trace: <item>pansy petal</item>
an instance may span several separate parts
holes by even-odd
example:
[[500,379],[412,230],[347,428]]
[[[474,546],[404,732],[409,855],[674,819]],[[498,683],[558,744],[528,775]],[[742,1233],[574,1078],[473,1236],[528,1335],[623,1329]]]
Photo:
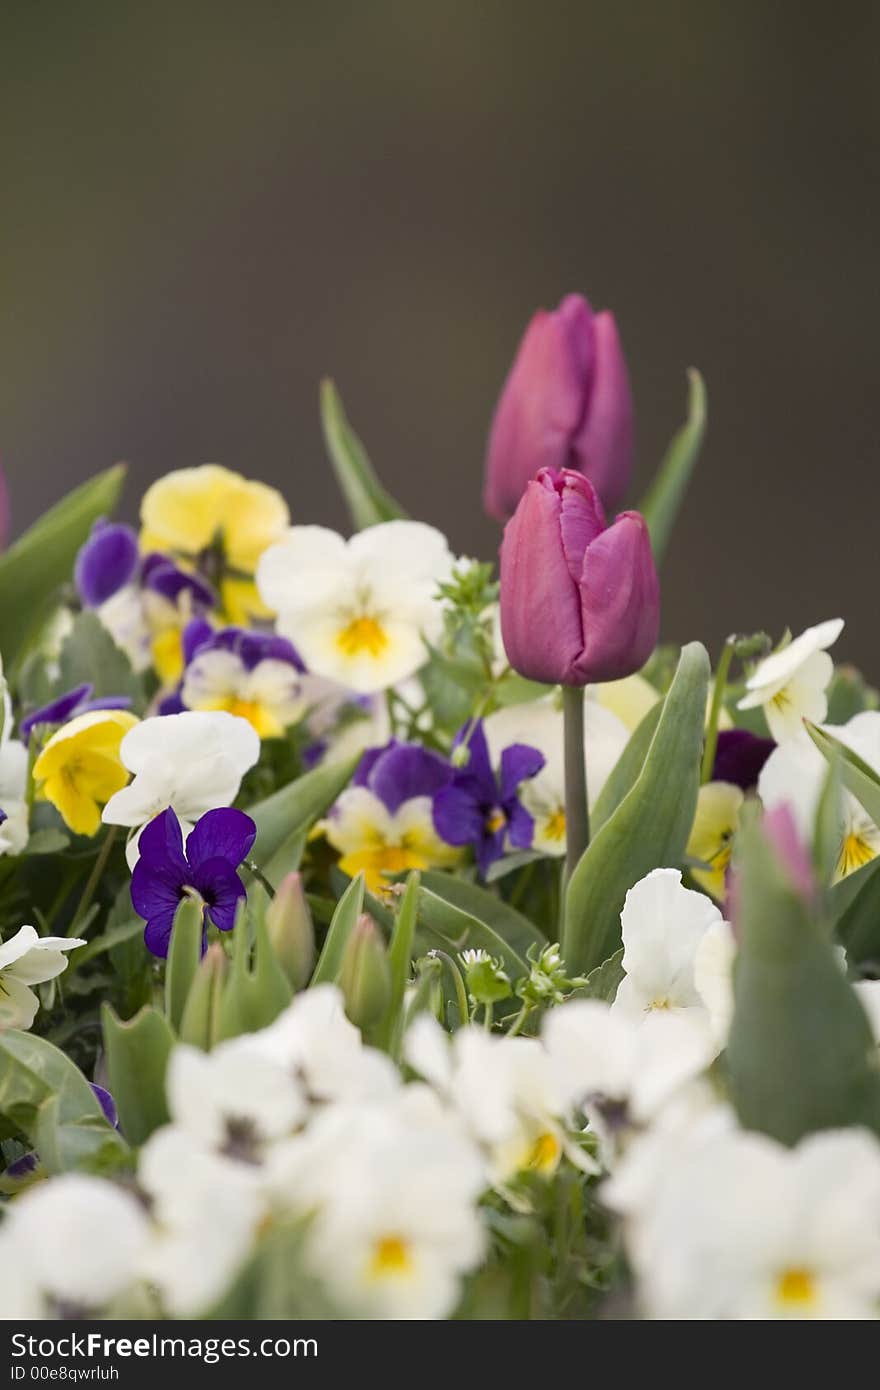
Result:
[[495,779],[493,774],[482,720],[478,720],[472,724],[465,725],[456,736],[454,743],[456,749],[465,744],[469,752],[469,760],[461,770],[470,780],[475,791],[488,801],[494,800],[496,793]]
[[219,930],[228,931],[233,929],[239,901],[246,897],[246,891],[241,880],[228,860],[218,857],[204,862],[197,871],[195,886],[206,902],[208,915]]
[[179,821],[173,810],[169,807],[158,814],[141,832],[139,843],[139,851],[142,861],[152,869],[172,869],[178,876],[180,881],[185,881],[188,871],[187,861],[184,855],[182,834]]
[[448,844],[459,846],[470,844],[480,836],[483,830],[483,816],[478,802],[461,786],[453,784],[444,788],[436,795],[433,805],[433,822],[438,835]]
[[500,785],[502,802],[514,796],[521,783],[536,776],[545,765],[545,758],[542,752],[535,748],[525,744],[513,744],[502,751],[500,766]]
[[91,694],[93,687],[91,683],[82,683],[35,711],[20,722],[20,732],[23,739],[27,739],[32,729],[40,724],[63,724],[80,708],[82,704]]
[[388,749],[373,764],[368,781],[369,787],[384,803],[390,812],[395,813],[404,801],[423,796],[432,797],[451,781],[452,769],[442,757],[416,744],[399,744]]
[[174,907],[157,913],[147,921],[144,934],[144,942],[153,955],[163,958],[167,957],[176,911],[177,903]]
[[256,837],[256,827],[252,819],[243,812],[232,807],[224,807],[209,811],[203,815],[189,835],[186,846],[187,859],[193,870],[199,869],[211,860],[221,859],[236,867],[247,857]]
[[511,847],[522,850],[531,848],[534,836],[534,820],[532,816],[519,801],[514,800],[507,808],[508,824],[507,822],[508,839]]

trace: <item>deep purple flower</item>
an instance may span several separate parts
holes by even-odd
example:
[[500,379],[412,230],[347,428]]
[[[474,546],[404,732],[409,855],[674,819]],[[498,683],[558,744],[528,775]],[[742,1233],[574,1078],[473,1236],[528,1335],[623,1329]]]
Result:
[[106,1119],[111,1126],[118,1129],[118,1117],[116,1105],[113,1097],[109,1091],[92,1081],[91,1088],[100,1105]]
[[107,696],[92,700],[90,698],[93,688],[92,683],[83,683],[58,697],[46,705],[30,714],[20,722],[20,731],[23,739],[27,739],[32,729],[41,724],[51,725],[65,723],[73,717],[89,712],[105,709],[128,709],[132,702],[129,696]]
[[246,670],[251,671],[263,660],[274,660],[288,663],[300,672],[304,672],[306,668],[298,652],[288,640],[273,633],[233,626],[215,630],[203,621],[199,624],[197,620],[187,626],[184,641],[184,654],[187,665],[197,655],[216,650],[230,651],[237,656]]
[[419,797],[433,797],[452,780],[453,770],[443,757],[416,744],[402,743],[392,739],[387,745],[366,750],[352,779],[352,785],[366,787],[383,802],[390,813],[394,814],[404,802]]
[[719,731],[712,780],[730,783],[740,787],[745,792],[755,787],[764,764],[776,745],[773,739],[761,737],[741,728]]
[[144,558],[141,568],[141,583],[144,588],[154,591],[175,605],[182,594],[187,593],[195,609],[210,609],[217,605],[217,595],[208,583],[198,574],[180,568],[166,556],[152,552]]
[[132,874],[131,897],[135,910],[146,920],[145,943],[155,955],[163,957],[167,955],[175,914],[183,898],[189,893],[201,900],[206,917],[222,932],[233,928],[239,900],[246,896],[246,890],[236,871],[248,855],[256,835],[256,825],[246,814],[234,808],[214,809],[202,816],[188,836],[184,848],[180,824],[172,808],[168,808],[151,821],[142,832],[139,841],[139,859]]
[[137,535],[131,527],[101,519],[95,523],[90,537],[80,549],[75,562],[75,583],[83,604],[88,607],[98,607],[133,579],[138,564],[138,546]]
[[[449,844],[458,846],[473,845],[479,870],[484,877],[490,865],[503,855],[507,843],[517,850],[531,847],[534,831],[533,818],[521,804],[518,795],[520,784],[536,775],[544,767],[545,758],[538,750],[523,744],[513,744],[503,750],[498,776],[493,772],[482,722],[477,720],[466,739],[470,756],[466,766],[454,770],[451,782],[435,795],[433,810],[434,826],[439,836]],[[459,748],[465,741],[467,727],[456,736],[455,744]]]

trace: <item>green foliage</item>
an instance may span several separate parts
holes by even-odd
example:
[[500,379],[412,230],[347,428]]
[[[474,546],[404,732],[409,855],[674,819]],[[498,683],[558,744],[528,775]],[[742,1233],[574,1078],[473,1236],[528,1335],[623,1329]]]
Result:
[[347,420],[341,398],[333,382],[325,379],[321,385],[321,416],[325,442],[337,480],[348,507],[354,530],[361,530],[380,523],[405,517],[406,513],[382,486],[364,447]]
[[133,671],[129,659],[117,645],[96,614],[90,610],[84,610],[75,617],[72,627],[61,647],[58,678],[55,684],[56,693],[66,692],[85,682],[92,684],[94,699],[109,696],[126,696],[131,698],[136,713],[143,707],[143,688],[140,680]]
[[311,985],[338,981],[347,943],[363,910],[364,900],[364,874],[357,874],[340,898],[334,913],[312,977]]
[[165,1015],[148,1004],[131,1020],[123,1022],[108,1004],[103,1006],[102,1013],[104,1043],[110,1090],[116,1103],[121,1130],[132,1145],[140,1146],[153,1132],[169,1120],[165,1088],[165,1077],[169,1058],[175,1039]]
[[628,888],[657,867],[678,865],[682,860],[695,815],[709,671],[707,651],[697,642],[683,648],[676,673],[667,695],[642,768],[627,794],[595,835],[572,874],[566,894],[562,948],[567,966],[576,973],[588,973],[606,960],[620,945],[620,914]]
[[323,763],[259,803],[248,807],[248,813],[257,825],[257,836],[253,850],[253,859],[261,866],[269,862],[285,845],[296,842],[328,808],[348,783],[359,760],[359,755],[346,761]]
[[199,903],[188,897],[182,900],[175,915],[167,959],[165,977],[165,1015],[174,1030],[179,1031],[185,1007],[201,960],[203,932],[203,911]]
[[706,427],[707,400],[704,382],[698,371],[690,369],[688,373],[689,392],[687,420],[673,438],[650,489],[639,508],[648,524],[655,560],[659,567],[664,555],[675,523],[683,503],[702,445]]

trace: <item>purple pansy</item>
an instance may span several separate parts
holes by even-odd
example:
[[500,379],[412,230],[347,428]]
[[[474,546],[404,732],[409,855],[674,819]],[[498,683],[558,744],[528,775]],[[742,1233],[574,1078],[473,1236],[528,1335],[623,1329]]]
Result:
[[131,527],[101,519],[95,523],[91,535],[78,552],[75,564],[75,582],[80,597],[85,607],[98,607],[132,580],[138,565],[138,546],[137,535]]
[[91,696],[93,688],[92,683],[83,683],[58,697],[54,700],[29,715],[20,722],[20,732],[23,739],[27,739],[32,729],[41,724],[51,725],[65,723],[72,718],[81,714],[104,709],[128,709],[133,701],[127,696],[107,696],[92,700]]
[[181,826],[173,809],[169,808],[159,814],[142,831],[139,842],[139,858],[132,875],[131,897],[134,908],[146,921],[145,944],[157,956],[166,957],[177,907],[188,892],[201,898],[206,915],[220,931],[232,930],[239,901],[247,892],[236,870],[248,855],[256,835],[255,823],[242,811],[227,807],[211,810],[202,816],[188,836],[184,847]]
[[733,784],[747,792],[756,786],[760,772],[776,745],[773,739],[757,736],[742,728],[719,731],[712,779]]
[[141,567],[141,583],[144,588],[156,592],[175,606],[183,593],[187,594],[195,609],[210,609],[217,605],[217,595],[211,586],[198,574],[182,569],[166,556],[158,553],[149,553],[143,560]]
[[366,749],[352,779],[352,785],[365,787],[381,800],[393,816],[405,801],[420,797],[433,797],[451,781],[453,773],[449,763],[441,756],[417,744],[405,743],[392,739],[387,745]]
[[480,872],[484,877],[490,865],[503,855],[507,842],[515,849],[528,849],[532,843],[535,822],[519,801],[518,792],[521,783],[535,776],[544,766],[545,758],[538,750],[523,744],[512,744],[502,751],[498,776],[492,769],[482,721],[478,721],[468,730],[468,726],[456,736],[455,747],[466,743],[470,756],[465,766],[455,769],[450,783],[435,795],[433,810],[434,827],[440,837],[449,844],[457,846],[472,845]]
[[300,672],[305,672],[305,666],[294,646],[286,639],[273,633],[231,626],[216,630],[204,621],[195,620],[187,626],[184,637],[184,654],[187,665],[196,656],[210,651],[221,650],[230,652],[237,656],[246,670],[251,671],[264,660],[274,660],[289,663]]
[[100,1105],[106,1119],[112,1127],[118,1128],[118,1117],[117,1108],[112,1094],[106,1089],[92,1081],[91,1088]]

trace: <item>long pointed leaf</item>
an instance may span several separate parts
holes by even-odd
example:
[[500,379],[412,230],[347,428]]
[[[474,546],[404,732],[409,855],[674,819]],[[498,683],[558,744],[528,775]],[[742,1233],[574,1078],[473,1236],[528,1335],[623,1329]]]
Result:
[[688,371],[689,392],[687,420],[672,439],[659,470],[640,508],[649,528],[655,561],[659,567],[683,502],[702,444],[706,427],[707,400],[704,382],[699,372],[693,368]]
[[354,529],[359,530],[390,520],[405,518],[406,513],[382,486],[364,447],[348,422],[340,396],[333,382],[325,379],[321,386],[321,415],[325,441],[338,483],[348,506]]

